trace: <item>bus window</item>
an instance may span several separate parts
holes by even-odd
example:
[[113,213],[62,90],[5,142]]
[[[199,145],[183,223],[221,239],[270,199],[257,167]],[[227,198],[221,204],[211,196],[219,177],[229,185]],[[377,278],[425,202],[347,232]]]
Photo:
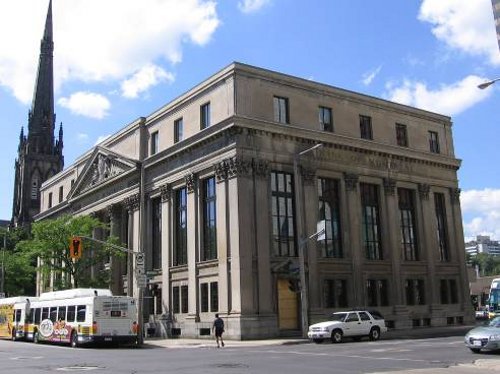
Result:
[[50,319],[52,322],[56,322],[57,320],[57,307],[50,307]]
[[33,309],[29,309],[26,314],[25,321],[25,323],[32,323],[33,321],[33,314],[34,310]]
[[77,322],[85,322],[86,316],[86,306],[84,305],[79,305],[77,308]]
[[19,309],[15,310],[15,315],[14,322],[19,323],[21,320],[21,311],[22,310]]
[[40,319],[41,315],[41,308],[36,308],[34,311],[35,315],[34,313],[34,323],[38,325],[39,323],[40,325],[41,317]]
[[74,306],[68,306],[67,313],[67,322],[74,322],[75,320],[75,316],[76,306],[72,305]]
[[58,310],[58,321],[66,321],[66,306],[60,306]]
[[44,320],[49,318],[49,309],[50,308],[46,307],[42,309],[41,320]]

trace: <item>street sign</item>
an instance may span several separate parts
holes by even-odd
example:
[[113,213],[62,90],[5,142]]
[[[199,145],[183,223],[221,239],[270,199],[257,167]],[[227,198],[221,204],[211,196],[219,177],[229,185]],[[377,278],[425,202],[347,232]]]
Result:
[[136,277],[137,285],[138,288],[145,288],[147,283],[147,279],[146,274],[143,274],[145,273],[138,275],[140,274],[136,273]]
[[135,254],[135,262],[136,266],[143,266],[145,261],[144,257],[144,253],[140,252]]

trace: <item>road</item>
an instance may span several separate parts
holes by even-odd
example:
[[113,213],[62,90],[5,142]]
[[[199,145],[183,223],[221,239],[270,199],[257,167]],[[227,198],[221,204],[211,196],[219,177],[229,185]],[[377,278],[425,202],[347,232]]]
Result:
[[429,368],[434,369],[452,366],[461,363],[470,363],[479,358],[500,360],[500,354],[474,354],[464,347],[461,336],[429,339],[348,342],[340,344],[305,344],[250,347],[231,347],[231,341],[227,342],[226,348],[205,347],[159,348],[82,348],[74,349],[65,346],[39,345],[23,342],[0,341],[0,374],[32,374],[52,372],[80,372],[134,374],[161,373],[228,373],[232,374],[245,373],[299,374],[306,373],[369,373]]

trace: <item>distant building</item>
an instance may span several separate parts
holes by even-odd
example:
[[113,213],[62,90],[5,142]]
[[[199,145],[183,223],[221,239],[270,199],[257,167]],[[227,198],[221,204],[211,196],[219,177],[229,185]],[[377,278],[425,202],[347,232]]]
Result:
[[28,132],[26,136],[22,127],[19,138],[18,156],[15,162],[15,176],[13,200],[13,209],[11,223],[12,227],[29,227],[34,217],[40,210],[40,187],[43,182],[63,169],[63,136],[62,123],[59,129],[59,138],[55,142],[54,135],[55,125],[53,75],[53,55],[52,4],[50,0],[45,26],[44,33],[41,43],[37,76],[31,110],[28,117]]
[[465,252],[472,256],[474,256],[480,253],[484,253],[489,254],[495,256],[500,256],[500,243],[496,240],[491,240],[489,236],[478,235],[475,240],[465,243]]
[[500,0],[492,0],[492,6],[495,23],[496,28],[496,32],[499,48],[500,50]]

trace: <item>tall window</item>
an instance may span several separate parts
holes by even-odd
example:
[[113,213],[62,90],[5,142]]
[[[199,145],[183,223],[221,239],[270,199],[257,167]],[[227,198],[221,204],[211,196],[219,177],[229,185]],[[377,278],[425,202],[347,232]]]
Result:
[[458,296],[457,283],[455,279],[442,279],[440,282],[440,294],[441,304],[454,304],[458,303]]
[[347,287],[347,281],[343,279],[326,279],[323,286],[324,294],[324,306],[327,308],[339,308],[348,306]]
[[324,257],[329,257],[342,258],[343,256],[341,235],[340,216],[339,189],[339,185],[338,181],[333,179],[319,178],[318,183],[319,210],[318,217],[320,221],[324,220],[325,224],[325,240],[320,243],[323,258]]
[[319,106],[319,117],[320,129],[324,131],[333,132],[333,125],[332,110],[331,108],[323,107]]
[[289,103],[288,98],[274,96],[274,119],[276,122],[285,123],[289,123]]
[[414,198],[414,194],[412,190],[403,188],[398,188],[398,201],[400,216],[401,247],[404,259],[410,261],[414,261],[419,260],[419,256],[417,242],[416,234]]
[[218,292],[218,282],[211,282],[210,285],[210,308],[211,312],[217,312],[219,308],[218,297],[219,297]]
[[402,124],[396,124],[396,134],[397,144],[400,146],[404,147],[408,147],[408,145],[407,126]]
[[151,200],[152,216],[152,269],[161,269],[162,266],[161,261],[161,254],[162,250],[161,245],[161,229],[162,225],[161,204],[161,198],[155,198]]
[[59,202],[60,204],[63,200],[64,194],[64,190],[63,186],[60,186],[59,189]]
[[188,313],[188,287],[187,285],[183,285],[182,287],[181,285],[181,313]]
[[52,192],[51,191],[48,195],[48,208],[51,208],[53,204],[52,196],[53,197]]
[[292,180],[292,174],[280,172],[271,172],[272,215],[273,235],[273,245],[274,255],[279,256],[297,256],[297,252],[295,242],[295,230],[294,207],[294,196]]
[[215,178],[211,177],[203,181],[203,253],[202,260],[211,260],[217,258],[216,229],[216,201],[215,182]]
[[200,308],[201,312],[218,312],[218,282],[211,282],[209,283],[204,283],[200,284]]
[[435,153],[440,153],[440,149],[439,142],[438,133],[433,131],[429,131],[429,138],[430,152]]
[[366,139],[371,140],[373,139],[372,128],[372,124],[371,117],[362,115],[359,116],[360,122],[360,135],[362,139]]
[[440,261],[450,261],[449,248],[447,234],[447,223],[446,218],[445,199],[444,194],[440,193],[435,193],[434,198],[436,218],[437,232],[437,237],[440,256]]
[[405,287],[406,305],[425,305],[425,294],[424,281],[421,279],[407,279],[405,283]]
[[200,107],[200,125],[201,129],[203,129],[207,128],[211,125],[210,110],[210,103],[206,103]]
[[203,312],[208,312],[209,310],[209,300],[208,287],[208,283],[201,283],[200,286],[200,311]]
[[151,133],[150,155],[153,155],[157,153],[159,149],[159,135],[158,131]]
[[388,281],[385,279],[368,279],[366,282],[366,288],[367,302],[368,306],[389,306],[388,287]]
[[172,289],[172,307],[173,313],[180,313],[180,287],[176,286],[175,285]]
[[187,199],[186,188],[182,188],[175,191],[174,204],[175,209],[174,216],[174,243],[173,266],[183,265],[187,264]]
[[361,200],[362,208],[362,236],[365,253],[366,258],[370,260],[382,260],[383,258],[380,234],[380,218],[378,192],[378,186],[376,185],[364,183],[360,183]]
[[183,118],[180,118],[174,121],[174,143],[176,143],[183,140]]

